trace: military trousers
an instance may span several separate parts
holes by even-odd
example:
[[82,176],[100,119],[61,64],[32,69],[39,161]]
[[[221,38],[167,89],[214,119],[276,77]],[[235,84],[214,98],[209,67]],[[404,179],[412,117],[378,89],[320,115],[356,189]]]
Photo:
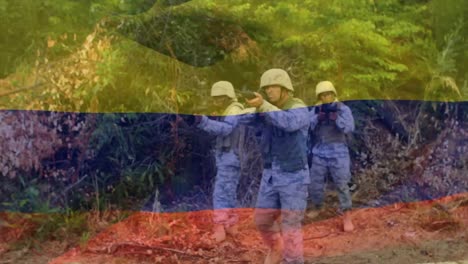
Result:
[[214,223],[226,226],[233,226],[238,220],[238,215],[233,210],[237,205],[237,189],[240,177],[240,164],[238,155],[234,153],[231,149],[230,151],[218,151],[215,155],[216,159],[217,173],[215,179],[213,194],[212,198],[214,211],[213,218]]
[[[257,200],[257,203],[254,217],[256,225],[266,245],[270,248],[273,246],[275,238],[282,237],[284,245],[283,258],[283,263],[304,263],[303,254],[303,245],[302,222],[307,202],[307,185],[301,181],[284,185],[277,186],[272,182],[271,169],[265,169],[263,175]],[[306,169],[300,173],[309,173]]]
[[311,183],[309,186],[309,198],[316,207],[322,207],[324,200],[325,184],[325,180],[329,172],[330,173],[338,193],[338,196],[340,204],[340,208],[343,212],[352,208],[352,202],[348,184],[351,178],[350,165],[350,160],[349,156],[327,158],[314,155],[312,160],[312,164],[310,170],[310,175]]

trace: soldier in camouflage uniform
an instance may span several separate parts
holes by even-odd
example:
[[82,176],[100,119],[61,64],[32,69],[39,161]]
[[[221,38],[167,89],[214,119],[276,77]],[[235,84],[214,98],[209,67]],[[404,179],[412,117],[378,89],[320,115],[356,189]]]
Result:
[[316,96],[319,102],[311,112],[311,131],[313,131],[314,140],[312,164],[310,170],[311,185],[309,187],[309,196],[312,203],[313,211],[307,214],[311,218],[315,217],[323,206],[324,196],[324,182],[329,172],[337,189],[340,205],[340,209],[343,213],[343,227],[346,232],[352,231],[354,227],[348,211],[352,206],[352,202],[348,184],[351,178],[350,167],[350,158],[345,135],[354,131],[354,120],[350,108],[337,100],[337,93],[332,83],[328,81],[322,81],[316,87]]
[[240,168],[239,151],[240,137],[243,136],[242,127],[238,125],[239,119],[237,115],[241,113],[244,108],[242,104],[238,103],[236,97],[233,86],[230,82],[222,81],[216,83],[212,86],[211,93],[215,106],[225,109],[218,120],[213,120],[206,117],[202,116],[197,127],[209,133],[216,136],[215,154],[217,170],[213,194],[214,220],[215,225],[212,238],[218,243],[226,239],[226,233],[235,235],[236,231],[235,225],[239,217],[231,209],[236,207],[237,195],[237,188],[240,176]]
[[264,167],[255,213],[255,222],[269,251],[264,263],[303,263],[303,241],[301,221],[302,221],[307,203],[307,188],[310,181],[307,160],[307,151],[306,142],[309,125],[308,112],[305,104],[299,99],[293,97],[294,90],[289,75],[283,69],[271,69],[262,74],[260,87],[266,95],[267,100],[263,99],[262,95],[256,93],[256,98],[246,101],[249,105],[256,108],[258,113],[263,116],[261,145],[264,163]]

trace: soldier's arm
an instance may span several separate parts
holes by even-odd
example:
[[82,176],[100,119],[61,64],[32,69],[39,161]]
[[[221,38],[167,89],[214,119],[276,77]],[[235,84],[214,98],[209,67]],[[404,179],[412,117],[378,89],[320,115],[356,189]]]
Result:
[[227,114],[227,115],[224,119],[224,121],[220,121],[212,120],[205,116],[202,116],[202,119],[198,127],[199,128],[213,135],[220,136],[225,136],[229,135],[238,124],[239,122],[239,118],[238,114],[243,110],[241,108],[233,107]]
[[281,129],[289,132],[296,131],[304,127],[309,125],[309,113],[305,105],[297,104],[293,108],[286,110],[282,110],[268,102],[264,101],[262,105],[259,107],[259,111],[264,112],[265,118],[268,122],[277,127]]
[[200,124],[198,124],[198,128],[202,129],[203,130],[212,135],[221,136],[226,136],[230,134],[236,126],[238,122],[238,118],[235,117],[237,116],[227,116],[224,121],[218,121],[209,119],[207,116],[202,116],[202,118]]
[[338,115],[336,120],[336,124],[339,129],[345,133],[349,133],[354,131],[355,128],[354,119],[350,108],[343,104],[338,112]]

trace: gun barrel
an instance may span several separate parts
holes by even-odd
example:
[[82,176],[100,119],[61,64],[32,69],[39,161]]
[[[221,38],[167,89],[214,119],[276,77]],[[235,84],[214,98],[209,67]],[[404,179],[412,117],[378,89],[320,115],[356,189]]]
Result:
[[248,100],[254,99],[256,96],[254,92],[248,91],[241,91],[240,90],[239,95],[242,97]]

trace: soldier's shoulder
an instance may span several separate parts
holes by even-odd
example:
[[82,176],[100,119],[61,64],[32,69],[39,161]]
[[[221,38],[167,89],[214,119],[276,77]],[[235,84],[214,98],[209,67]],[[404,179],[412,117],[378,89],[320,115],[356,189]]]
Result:
[[244,107],[241,103],[237,102],[233,102],[229,107],[235,108],[238,109],[242,109],[240,110],[244,109]]
[[293,98],[292,101],[291,108],[296,108],[307,107],[307,105],[303,102],[304,101],[298,98]]
[[237,108],[243,109],[244,109],[244,108],[243,104],[242,104],[238,102],[234,102],[230,103],[227,107],[227,109],[233,109],[231,108],[239,109]]
[[250,108],[245,108],[240,111],[240,114],[251,114],[256,112],[256,108],[254,107],[248,107]]
[[235,103],[230,104],[227,108],[225,112],[226,115],[236,115],[242,113],[243,109],[244,111],[244,107],[241,103],[237,102],[233,102]]

